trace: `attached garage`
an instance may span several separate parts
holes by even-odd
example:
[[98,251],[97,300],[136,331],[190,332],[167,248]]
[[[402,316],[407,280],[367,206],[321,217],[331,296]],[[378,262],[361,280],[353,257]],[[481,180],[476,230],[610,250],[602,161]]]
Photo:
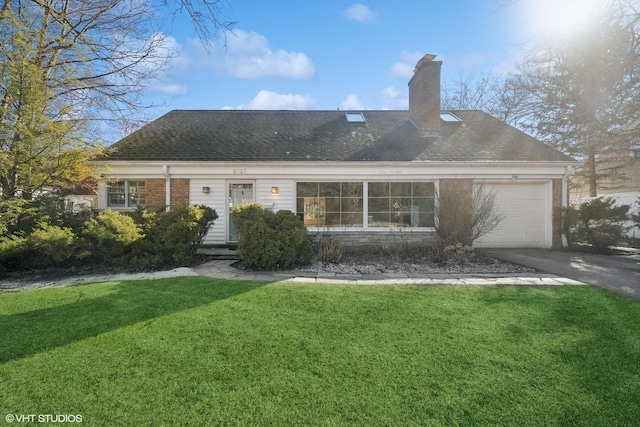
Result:
[[513,182],[511,183],[497,183],[484,185],[487,191],[494,191],[497,209],[504,217],[500,224],[491,232],[474,242],[474,246],[479,247],[522,248],[526,247],[547,248],[552,247],[552,219],[551,215],[552,195],[552,189],[551,182],[533,182],[527,183]]

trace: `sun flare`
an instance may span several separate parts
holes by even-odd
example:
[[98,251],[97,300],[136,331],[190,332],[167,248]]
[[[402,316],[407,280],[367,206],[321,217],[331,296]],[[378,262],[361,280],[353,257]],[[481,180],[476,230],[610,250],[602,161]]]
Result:
[[602,14],[605,6],[609,0],[525,0],[522,4],[523,8],[522,10],[525,27],[536,36],[544,37],[570,35],[588,28],[597,17]]

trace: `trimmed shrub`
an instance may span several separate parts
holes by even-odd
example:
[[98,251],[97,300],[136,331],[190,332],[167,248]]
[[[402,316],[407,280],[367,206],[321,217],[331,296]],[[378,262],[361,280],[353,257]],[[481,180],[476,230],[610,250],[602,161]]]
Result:
[[112,210],[105,210],[86,222],[81,232],[85,245],[85,256],[89,258],[96,258],[99,262],[111,264],[126,265],[127,261],[125,257],[130,250],[131,245],[144,237],[141,227],[137,225],[131,217]]
[[51,212],[55,212],[50,202],[51,198],[41,198],[36,200],[12,199],[0,202],[0,260],[1,270],[5,272],[20,269],[51,267],[72,257],[75,250],[75,235],[72,229],[62,227],[56,223],[61,223],[59,216],[51,216]]
[[636,201],[635,204],[637,205],[636,212],[631,214],[631,220],[635,223],[637,227],[640,227],[640,196],[639,196]]
[[284,210],[274,213],[265,209],[259,204],[250,204],[236,207],[232,213],[234,222],[239,236],[238,255],[246,268],[262,270],[287,269],[297,265],[307,264],[311,261],[312,247],[306,228],[300,218],[290,211]]
[[247,226],[252,223],[266,221],[267,211],[259,204],[256,203],[252,204],[248,204],[235,207],[232,213],[234,224],[237,231],[239,232]]
[[276,232],[264,221],[257,221],[255,222],[246,224],[239,233],[240,237],[238,248],[238,255],[244,266],[250,269],[261,270],[270,270],[279,268],[281,255],[280,252],[281,246],[276,237]]
[[4,272],[16,270],[28,260],[31,256],[27,239],[20,233],[0,237],[0,272]]
[[72,230],[54,224],[48,210],[44,209],[42,200],[9,199],[0,202],[0,269],[5,272],[20,269],[50,267],[68,259],[73,255],[74,249],[73,243],[75,236]]
[[0,236],[10,236],[24,232],[29,233],[37,222],[42,219],[43,215],[33,200],[16,199],[0,200]]
[[134,255],[131,261],[134,267],[139,268],[185,266],[192,262],[198,248],[213,222],[218,216],[214,209],[202,205],[190,206],[163,213],[159,212],[141,214],[136,212],[135,217],[145,234],[145,238],[135,243]]
[[[276,239],[281,243],[281,255],[279,261],[283,268],[288,268],[294,265],[305,265],[310,263],[313,251],[311,241],[303,222],[297,215],[288,210],[279,210],[273,217],[272,227],[276,230]],[[271,214],[273,212],[265,211]]]
[[40,268],[53,266],[62,262],[80,265],[96,264],[104,267],[115,266],[128,269],[168,268],[187,265],[193,262],[197,250],[217,215],[214,210],[206,206],[191,206],[169,212],[146,213],[142,208],[131,213],[121,213],[110,210],[103,211],[94,218],[85,221],[77,231],[51,223],[48,216],[43,216],[36,225],[24,230],[9,232],[9,228],[26,212],[32,220],[37,212],[28,211],[21,206],[0,211],[6,225],[2,229],[5,235],[0,235],[0,270],[6,272],[22,268]]
[[28,237],[29,246],[38,254],[47,259],[51,260],[56,263],[59,263],[67,260],[73,256],[75,249],[74,240],[75,242],[75,235],[71,229],[45,223],[41,223]]
[[612,246],[624,239],[626,228],[623,223],[628,219],[628,212],[631,206],[625,205],[616,206],[616,200],[612,197],[600,197],[583,203],[578,207],[570,207],[565,210],[563,223],[569,237],[570,243],[574,248],[576,244],[588,244],[595,252],[605,252]]

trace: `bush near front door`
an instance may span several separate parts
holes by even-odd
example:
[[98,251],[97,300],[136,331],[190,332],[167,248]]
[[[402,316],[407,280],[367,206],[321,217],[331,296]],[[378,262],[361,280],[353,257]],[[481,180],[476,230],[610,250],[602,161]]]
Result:
[[259,204],[248,204],[236,207],[232,213],[234,222],[239,236],[238,255],[244,267],[256,270],[288,269],[296,265],[302,265],[310,263],[312,254],[312,245],[305,226],[301,219],[292,212],[287,210],[281,210],[276,213],[266,210]]

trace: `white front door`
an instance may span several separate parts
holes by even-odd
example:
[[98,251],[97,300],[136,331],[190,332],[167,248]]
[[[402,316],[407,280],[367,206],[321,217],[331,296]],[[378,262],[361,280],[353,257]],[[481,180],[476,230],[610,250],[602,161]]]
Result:
[[228,230],[228,237],[227,241],[231,243],[235,243],[239,240],[237,232],[234,226],[232,212],[234,208],[241,205],[254,203],[255,199],[254,194],[254,182],[235,182],[233,183],[229,183],[228,192],[228,210],[227,215],[229,227]]

